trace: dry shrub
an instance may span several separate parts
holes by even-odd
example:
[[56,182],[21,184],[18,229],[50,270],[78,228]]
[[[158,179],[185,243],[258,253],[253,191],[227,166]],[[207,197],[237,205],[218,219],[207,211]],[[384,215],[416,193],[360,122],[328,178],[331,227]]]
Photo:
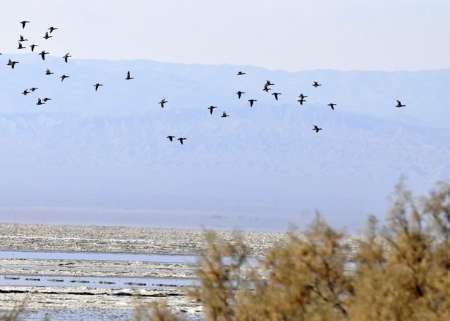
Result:
[[157,303],[153,303],[145,305],[139,305],[135,310],[134,321],[180,321],[180,319],[172,313],[164,302]]
[[24,319],[22,318],[25,311],[25,308],[26,304],[24,301],[23,303],[17,306],[12,310],[6,313],[2,314],[0,314],[0,321],[20,321]]
[[338,321],[342,320],[361,321],[443,321],[450,320],[450,184],[440,182],[428,196],[417,201],[401,182],[396,188],[386,225],[380,228],[374,216],[369,218],[368,227],[364,237],[349,242],[349,236],[330,227],[318,216],[308,229],[302,233],[293,231],[288,234],[286,240],[273,248],[256,265],[250,264],[248,249],[239,235],[231,242],[226,242],[213,233],[207,233],[207,247],[203,254],[198,272],[200,286],[191,293],[203,306],[207,321],[259,321],[263,320],[278,321]]

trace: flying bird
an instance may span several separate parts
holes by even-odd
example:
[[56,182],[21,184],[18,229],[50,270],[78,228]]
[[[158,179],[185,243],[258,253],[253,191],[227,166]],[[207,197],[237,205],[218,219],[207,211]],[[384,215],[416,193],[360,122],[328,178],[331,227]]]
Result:
[[47,40],[53,37],[54,36],[50,36],[48,32],[46,32],[43,38],[43,39]]
[[49,69],[46,70],[46,75],[53,75],[54,73]]
[[307,96],[303,95],[305,94],[301,94],[300,93],[299,98],[303,100],[309,96]]
[[44,104],[44,101],[43,103],[41,98],[38,98],[38,102],[35,104],[39,106]]
[[212,115],[214,110],[214,109],[218,108],[215,106],[212,106],[208,107],[208,108],[210,115]]
[[37,87],[33,87],[29,89],[32,91],[30,92],[34,92],[39,89]]
[[42,60],[45,60],[47,54],[48,56],[49,52],[43,51],[38,54],[41,56]]
[[170,142],[174,142],[173,141],[175,137],[175,136],[170,135],[165,138],[169,139]]
[[297,100],[302,107],[306,101],[304,98],[301,98]]
[[275,99],[278,101],[280,95],[282,95],[282,93],[275,92],[271,94],[275,97]]
[[329,103],[328,106],[333,110],[335,110],[335,106],[338,104],[333,103]]
[[34,49],[39,45],[33,44],[31,46],[30,44],[31,51],[34,52]]
[[242,76],[247,74],[244,72],[240,71],[236,74],[239,76]]
[[405,104],[401,104],[403,103],[399,100],[397,100],[397,104],[396,107],[399,108],[406,107],[406,105]]
[[223,112],[221,117],[224,118],[226,118],[230,116],[225,112]]
[[20,63],[17,61],[12,61],[10,58],[7,64],[7,66],[11,66],[12,69],[14,69],[16,64]]
[[49,98],[45,97],[47,98],[43,98],[42,101],[45,103],[53,99]]
[[26,96],[27,95],[30,93],[28,89],[25,90],[21,93]]
[[19,42],[25,42],[29,40],[23,37],[25,36],[20,35],[19,38]]
[[313,130],[314,131],[317,133],[318,133],[322,130],[324,130],[316,125],[314,125]]
[[267,79],[265,86],[274,86],[275,84],[268,80]]
[[255,99],[250,99],[248,100],[250,104],[250,107],[253,107],[255,102],[257,102],[257,100]]
[[238,99],[242,99],[241,98],[245,93],[246,92],[239,91],[236,93],[238,97]]
[[63,57],[64,61],[67,63],[68,63],[68,59],[72,57],[71,56],[70,53],[66,53]]
[[166,104],[169,102],[165,99],[166,98],[162,99],[159,103],[162,109],[163,108],[165,107],[165,103]]
[[21,42],[19,42],[18,45],[17,49],[22,50],[20,49],[25,49],[27,48],[23,46]]
[[126,79],[125,77],[126,80],[131,80],[135,78],[130,76],[132,75],[131,74],[129,70],[127,73]]
[[267,93],[272,90],[269,85],[266,84],[263,89],[263,91],[267,92]]
[[101,86],[102,88],[103,84],[97,83],[93,85],[95,89],[95,91],[98,91]]
[[179,140],[177,141],[179,141],[181,145],[184,145],[184,141],[188,139],[187,138],[181,137],[177,139]]
[[323,85],[316,81],[312,83],[314,84],[312,86],[316,88],[321,86]]
[[65,82],[63,81],[71,76],[69,76],[64,74],[59,78],[61,78],[61,82]]
[[22,25],[22,29],[23,29],[27,26],[26,25],[30,23],[30,21],[23,20],[25,21],[21,21],[20,24]]
[[48,27],[50,28],[48,29],[50,33],[54,33],[52,32],[59,29],[56,27],[50,26],[52,27]]

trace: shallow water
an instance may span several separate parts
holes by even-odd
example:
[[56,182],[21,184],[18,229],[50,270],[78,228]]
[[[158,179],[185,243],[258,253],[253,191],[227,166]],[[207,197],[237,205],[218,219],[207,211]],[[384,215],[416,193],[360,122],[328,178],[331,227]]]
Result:
[[179,264],[194,264],[198,261],[198,256],[186,255],[170,255],[148,254],[115,253],[104,253],[82,252],[43,252],[9,251],[0,251],[0,259],[12,259],[35,260],[81,260],[104,261],[120,261],[137,262],[135,261],[143,262],[156,263]]
[[78,287],[82,286],[87,288],[100,289],[132,289],[136,288],[143,289],[154,289],[160,287],[172,287],[189,286],[194,285],[195,280],[191,279],[171,278],[135,278],[113,277],[77,277],[31,276],[6,275],[8,276],[0,276],[0,286],[23,287],[59,287],[63,288]]
[[[42,321],[46,317],[52,321],[128,321],[133,320],[133,310],[129,309],[119,310],[99,310],[95,309],[77,310],[68,310],[44,310],[27,313],[24,319],[26,321]],[[202,320],[200,315],[195,315],[189,314],[184,316],[190,321],[197,321]]]

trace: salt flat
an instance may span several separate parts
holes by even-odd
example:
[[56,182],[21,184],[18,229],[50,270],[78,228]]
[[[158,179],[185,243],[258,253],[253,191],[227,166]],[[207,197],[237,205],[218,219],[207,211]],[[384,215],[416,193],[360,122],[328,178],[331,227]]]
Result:
[[[0,250],[31,251],[57,251],[80,252],[127,253],[174,254],[194,255],[198,254],[204,243],[204,231],[198,230],[166,229],[141,228],[133,227],[53,225],[0,224]],[[283,237],[283,234],[267,232],[243,232],[246,241],[254,254],[260,254]],[[220,235],[227,239],[232,238],[232,233],[228,231],[219,231]]]
[[[31,313],[27,316],[27,320],[34,320],[45,312],[62,320],[100,320],[101,311],[108,311],[108,318],[116,320],[128,320],[136,304],[165,300],[174,310],[187,315],[192,319],[200,318],[201,307],[187,297],[186,291],[195,280],[195,272],[197,256],[204,245],[203,231],[194,230],[138,228],[132,227],[88,226],[0,224],[0,308],[6,311],[25,300]],[[243,236],[250,246],[253,255],[259,255],[276,242],[282,239],[283,234],[258,232],[244,232]],[[228,240],[232,237],[232,232],[222,231],[218,233]]]

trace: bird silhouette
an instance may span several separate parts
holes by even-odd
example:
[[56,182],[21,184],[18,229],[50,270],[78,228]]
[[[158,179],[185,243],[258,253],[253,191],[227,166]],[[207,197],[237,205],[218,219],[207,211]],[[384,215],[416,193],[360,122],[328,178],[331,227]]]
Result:
[[27,89],[23,91],[22,94],[26,96],[27,95],[31,92]]
[[41,98],[38,98],[38,102],[35,104],[39,106],[41,105],[44,105],[44,101],[43,103]]
[[210,115],[212,115],[214,110],[214,109],[218,108],[215,106],[212,106],[208,107],[208,108]]
[[51,53],[44,51],[42,51],[38,54],[41,56],[42,60],[45,60],[46,59],[46,55],[50,54]]
[[54,36],[52,36],[48,34],[50,33],[46,32],[43,38],[43,39],[47,40],[53,37]]
[[253,107],[255,102],[257,102],[257,100],[255,99],[250,99],[248,100],[250,104],[250,107]]
[[46,97],[41,100],[45,103],[53,99],[49,98]]
[[103,84],[97,83],[93,85],[95,89],[95,91],[98,91],[101,86],[102,88]]
[[25,36],[20,35],[19,38],[19,42],[25,42],[29,40],[23,37]]
[[266,84],[263,89],[263,91],[267,92],[267,93],[272,90],[269,85]]
[[124,79],[129,80],[135,79],[134,78],[133,76],[132,78],[130,71],[128,71],[127,74],[126,78]]
[[31,51],[34,52],[34,49],[39,45],[33,44],[31,46],[30,44]]
[[306,101],[304,98],[301,98],[297,100],[302,107]]
[[224,118],[226,118],[230,116],[225,112],[223,112],[221,117]]
[[314,81],[312,86],[316,88],[320,87],[321,86],[323,85],[319,83],[320,82]]
[[239,76],[242,76],[247,74],[244,72],[240,71],[236,74]]
[[324,130],[316,125],[314,125],[313,130],[314,131],[317,133],[318,133],[322,130]]
[[184,137],[180,137],[179,139],[178,137],[178,141],[179,141],[181,145],[184,145],[184,141],[188,139]]
[[46,75],[53,75],[54,73],[49,69],[46,70]]
[[303,100],[309,96],[307,96],[303,95],[305,94],[301,94],[300,93],[299,98]]
[[59,78],[61,78],[61,82],[65,82],[63,81],[71,76],[69,76],[64,74]]
[[165,138],[169,139],[170,142],[174,142],[173,141],[175,137],[175,136],[170,135]]
[[11,66],[12,69],[14,69],[16,64],[20,63],[17,61],[12,61],[10,58],[7,64],[7,66]]
[[50,26],[52,27],[48,27],[50,28],[48,29],[50,33],[52,33],[56,30],[58,30],[58,28],[56,27]]
[[406,105],[405,104],[401,104],[403,103],[399,100],[397,100],[397,104],[396,107],[399,108],[406,107]]
[[26,49],[26,46],[25,48],[21,42],[19,42],[18,45],[17,49],[21,50],[22,49]]
[[333,103],[329,103],[328,106],[333,110],[335,110],[335,106],[338,104]]
[[241,98],[245,93],[246,92],[239,91],[236,93],[238,97],[238,99],[242,99]]
[[274,86],[275,84],[268,80],[267,79],[265,86]]
[[64,61],[67,63],[68,63],[68,59],[72,57],[71,56],[70,53],[66,53],[63,57]]
[[159,103],[162,109],[163,108],[165,107],[165,103],[166,104],[169,102],[165,99],[166,98],[162,99]]
[[22,29],[25,29],[26,25],[30,23],[30,21],[29,21],[23,20],[25,21],[21,21],[20,24],[22,25]]
[[29,89],[32,91],[30,92],[34,92],[39,89],[37,87],[33,87]]
[[282,93],[275,92],[271,94],[275,97],[275,99],[278,101],[280,95],[282,95]]

